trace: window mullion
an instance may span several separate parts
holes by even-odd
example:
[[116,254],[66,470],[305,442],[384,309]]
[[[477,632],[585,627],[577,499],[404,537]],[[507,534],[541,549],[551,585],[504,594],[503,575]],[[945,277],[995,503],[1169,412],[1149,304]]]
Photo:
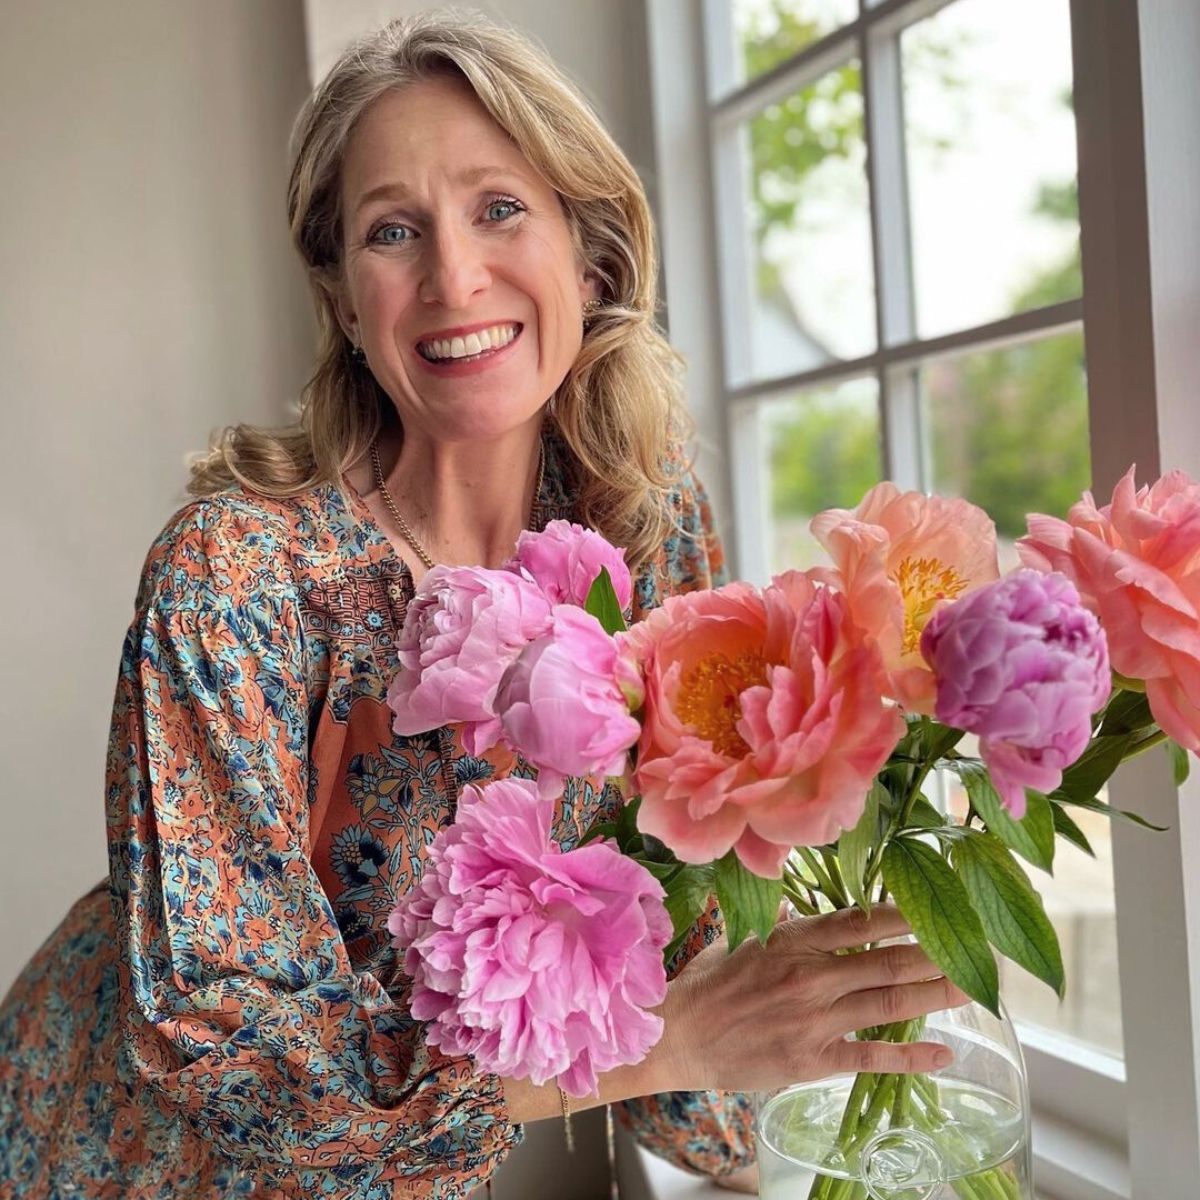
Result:
[[[895,32],[864,26],[859,38],[863,76],[865,129],[874,262],[878,344],[881,348],[913,340],[915,333],[914,291],[909,229],[899,37]],[[928,455],[924,452],[916,368],[909,366],[878,372],[884,472],[903,489],[917,489],[925,485]]]

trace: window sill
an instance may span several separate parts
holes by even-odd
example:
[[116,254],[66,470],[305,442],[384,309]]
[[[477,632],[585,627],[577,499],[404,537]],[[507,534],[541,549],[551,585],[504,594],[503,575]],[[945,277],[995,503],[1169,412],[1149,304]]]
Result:
[[[1033,1123],[1034,1175],[1038,1200],[1131,1200],[1129,1161],[1121,1148],[1054,1117],[1035,1113]],[[677,1168],[640,1147],[622,1128],[617,1129],[617,1170],[622,1200],[729,1200],[735,1194]]]

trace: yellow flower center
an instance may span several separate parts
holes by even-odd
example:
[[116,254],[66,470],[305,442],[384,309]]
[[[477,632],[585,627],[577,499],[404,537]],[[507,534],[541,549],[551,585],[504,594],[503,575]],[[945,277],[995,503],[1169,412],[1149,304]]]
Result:
[[712,654],[700,660],[683,678],[676,700],[676,713],[697,735],[710,741],[717,753],[732,757],[743,757],[750,748],[735,728],[741,717],[740,695],[747,688],[767,684],[766,661],[758,651],[747,651],[732,658],[722,653]]
[[915,652],[919,647],[921,635],[936,603],[944,599],[954,599],[966,589],[968,583],[954,570],[935,558],[905,559],[900,564],[895,579],[902,593],[905,614],[903,640],[903,653]]

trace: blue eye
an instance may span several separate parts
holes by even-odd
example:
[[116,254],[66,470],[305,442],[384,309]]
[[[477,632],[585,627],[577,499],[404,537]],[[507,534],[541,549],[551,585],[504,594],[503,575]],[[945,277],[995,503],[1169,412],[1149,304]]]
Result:
[[511,209],[512,213],[496,218],[497,221],[503,221],[518,212],[524,211],[523,207],[517,201],[508,199],[499,199],[491,202],[488,206],[486,211],[489,213],[498,208],[503,209]]
[[378,227],[371,236],[371,240],[379,241],[385,244],[399,245],[411,240],[408,236],[398,237],[384,236],[393,233],[397,233],[407,235],[409,232],[406,227],[396,224],[389,224]]

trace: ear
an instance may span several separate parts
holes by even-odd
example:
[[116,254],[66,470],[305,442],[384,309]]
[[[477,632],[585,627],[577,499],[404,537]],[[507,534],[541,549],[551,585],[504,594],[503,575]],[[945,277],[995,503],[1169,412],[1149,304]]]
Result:
[[357,346],[361,345],[361,335],[358,322],[357,313],[343,285],[340,283],[330,288],[330,294],[336,316],[344,334],[353,345]]
[[590,270],[585,266],[580,268],[577,279],[579,288],[581,304],[591,300],[598,300],[600,296],[600,282]]

